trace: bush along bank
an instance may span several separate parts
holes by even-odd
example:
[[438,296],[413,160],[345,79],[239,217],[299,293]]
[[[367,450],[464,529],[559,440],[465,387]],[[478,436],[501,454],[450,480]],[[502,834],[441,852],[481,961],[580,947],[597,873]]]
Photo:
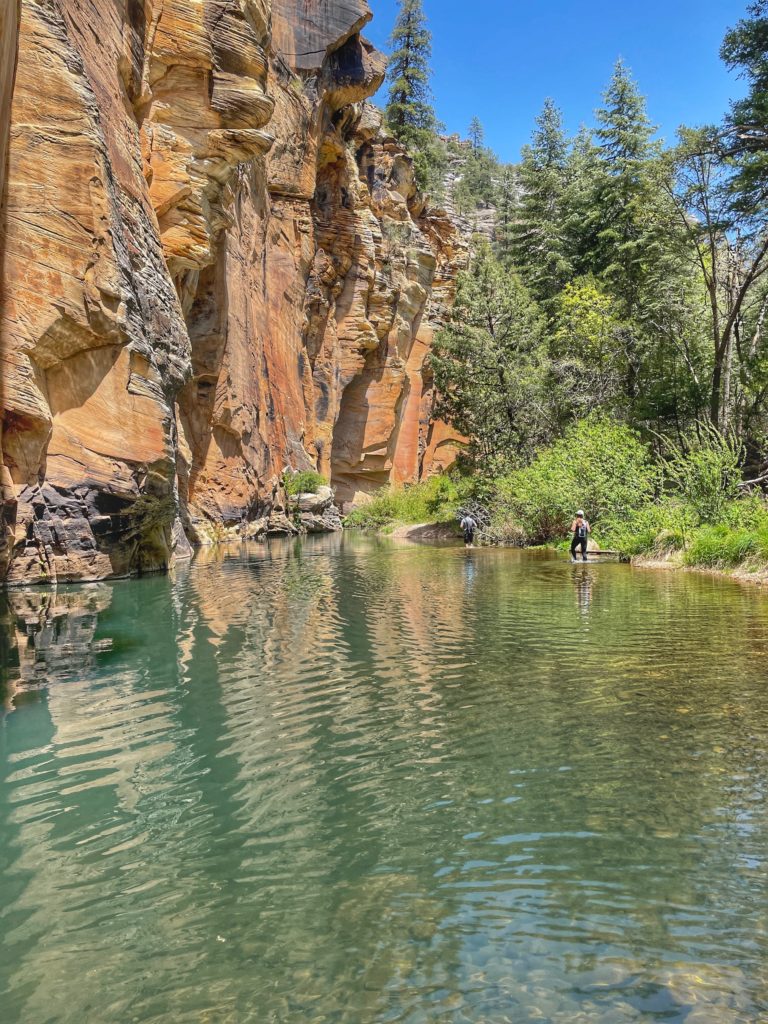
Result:
[[456,523],[461,502],[474,490],[475,483],[471,478],[444,475],[432,477],[420,483],[403,487],[387,487],[376,493],[368,502],[357,507],[344,518],[344,527],[374,530],[391,534],[397,527],[420,524],[451,525]]
[[630,427],[609,418],[594,416],[575,424],[559,440],[541,450],[529,464],[491,479],[478,474],[437,477],[411,487],[381,491],[370,503],[353,511],[344,525],[390,532],[399,524],[455,521],[461,508],[474,501],[489,509],[490,527],[484,534],[490,542],[534,546],[563,542],[576,508],[586,508],[598,545],[616,551],[622,560],[665,562],[671,565],[748,574],[768,573],[768,504],[762,494],[751,491],[742,483],[740,446],[731,438],[703,426],[673,445],[669,440],[647,443]]
[[673,445],[667,438],[657,452],[629,427],[606,418],[591,417],[573,426],[561,439],[539,453],[529,465],[500,479],[494,516],[502,521],[519,522],[528,543],[545,543],[560,540],[577,507],[587,508],[599,545],[616,550],[623,560],[663,561],[688,567],[752,573],[768,571],[768,504],[762,494],[750,492],[741,479],[741,446],[733,439],[702,425]]

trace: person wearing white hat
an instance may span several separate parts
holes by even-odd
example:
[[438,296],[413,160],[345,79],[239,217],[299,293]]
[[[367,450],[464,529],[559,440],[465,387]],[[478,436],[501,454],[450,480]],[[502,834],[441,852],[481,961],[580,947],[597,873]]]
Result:
[[591,529],[589,522],[585,519],[585,514],[583,510],[579,510],[571,526],[571,531],[573,535],[570,549],[572,562],[577,562],[577,550],[581,548],[582,559],[585,563],[588,559],[588,539]]

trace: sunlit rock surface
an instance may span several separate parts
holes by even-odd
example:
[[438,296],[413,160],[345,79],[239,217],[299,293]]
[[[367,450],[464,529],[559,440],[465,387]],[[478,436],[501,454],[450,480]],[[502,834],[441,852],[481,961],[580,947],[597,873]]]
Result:
[[359,33],[372,14],[365,0],[114,0],[25,0],[3,5],[0,83],[0,168],[5,169],[1,333],[3,531],[0,535],[0,570],[9,582],[90,580],[165,567],[220,531],[268,522],[280,498],[284,468],[317,468],[333,483],[339,503],[356,501],[384,483],[410,481],[450,461],[449,446],[434,443],[430,389],[421,372],[435,329],[445,316],[467,251],[448,216],[426,208],[415,187],[410,159],[381,130],[379,114],[364,102],[383,82],[384,60]]

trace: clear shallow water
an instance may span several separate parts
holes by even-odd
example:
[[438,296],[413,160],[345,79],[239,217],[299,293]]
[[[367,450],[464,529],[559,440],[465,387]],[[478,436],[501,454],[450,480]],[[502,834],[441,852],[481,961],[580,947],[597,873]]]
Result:
[[768,596],[708,577],[634,571],[618,565],[575,566],[546,554],[425,547],[348,536],[280,543],[197,563],[177,576],[0,597],[0,657],[6,688],[0,718],[0,1005],[3,1024],[324,1022],[420,1024],[665,1021],[711,1024],[768,1020]]

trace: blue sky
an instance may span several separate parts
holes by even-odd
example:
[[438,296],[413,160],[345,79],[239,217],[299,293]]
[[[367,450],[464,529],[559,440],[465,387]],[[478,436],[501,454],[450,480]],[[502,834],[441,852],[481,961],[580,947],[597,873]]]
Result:
[[[631,68],[647,100],[651,120],[660,127],[660,135],[672,141],[678,124],[697,124],[720,119],[730,99],[743,91],[742,83],[725,69],[717,56],[725,30],[745,15],[747,0],[532,0],[423,0],[433,38],[433,89],[437,114],[450,130],[464,133],[474,113],[485,125],[487,142],[504,161],[516,160],[546,97],[551,95],[563,111],[568,131],[575,132],[582,121],[590,123],[616,59],[621,56]],[[385,52],[398,7],[396,0],[368,0],[375,16],[364,33]],[[384,101],[383,90],[376,101]]]

